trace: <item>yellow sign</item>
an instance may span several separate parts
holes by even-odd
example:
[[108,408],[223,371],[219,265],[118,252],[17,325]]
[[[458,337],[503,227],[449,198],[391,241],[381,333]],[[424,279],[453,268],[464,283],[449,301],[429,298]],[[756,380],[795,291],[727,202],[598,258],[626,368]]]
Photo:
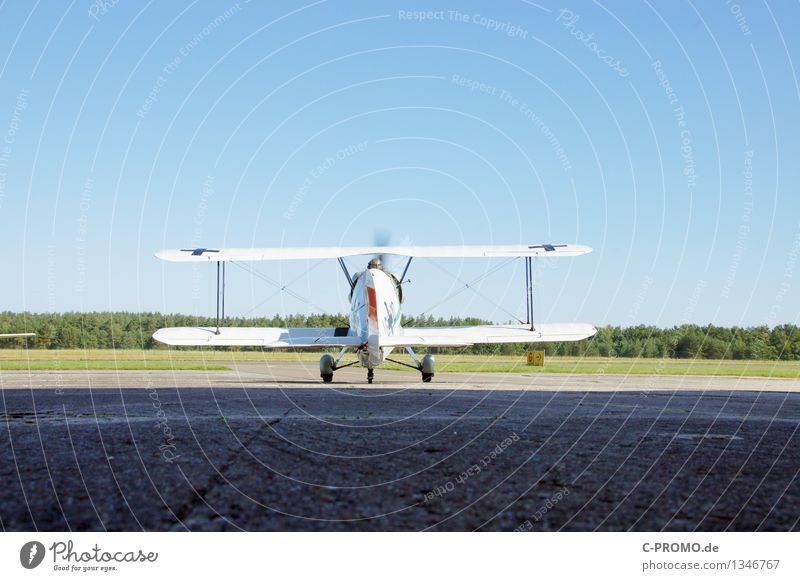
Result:
[[545,350],[527,350],[527,364],[535,366],[543,366],[544,362]]

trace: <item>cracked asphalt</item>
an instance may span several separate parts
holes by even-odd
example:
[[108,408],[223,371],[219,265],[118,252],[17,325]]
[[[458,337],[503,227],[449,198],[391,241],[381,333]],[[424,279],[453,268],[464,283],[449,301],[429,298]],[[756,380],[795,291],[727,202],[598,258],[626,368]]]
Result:
[[772,391],[639,391],[604,391],[461,388],[450,384],[421,388],[421,384],[357,386],[344,384],[280,387],[269,385],[213,388],[8,388],[0,390],[0,525],[5,531],[120,530],[452,530],[545,531],[639,530],[644,531],[798,530],[800,517],[799,393]]

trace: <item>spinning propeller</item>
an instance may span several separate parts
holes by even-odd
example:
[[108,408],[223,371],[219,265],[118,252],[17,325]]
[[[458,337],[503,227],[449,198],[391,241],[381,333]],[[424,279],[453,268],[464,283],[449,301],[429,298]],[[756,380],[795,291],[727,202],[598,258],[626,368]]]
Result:
[[[375,230],[373,239],[375,246],[389,246],[391,235],[387,230]],[[380,254],[375,254],[368,264],[368,268],[374,268],[385,269],[387,264],[386,259],[388,255]]]

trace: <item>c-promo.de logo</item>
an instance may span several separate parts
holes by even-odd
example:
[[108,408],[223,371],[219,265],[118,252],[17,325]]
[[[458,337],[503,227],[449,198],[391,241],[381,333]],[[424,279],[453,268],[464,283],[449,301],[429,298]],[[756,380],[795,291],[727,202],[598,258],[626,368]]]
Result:
[[45,548],[43,544],[37,541],[32,541],[24,544],[20,551],[20,561],[23,567],[27,569],[33,569],[40,565],[44,558],[45,554]]

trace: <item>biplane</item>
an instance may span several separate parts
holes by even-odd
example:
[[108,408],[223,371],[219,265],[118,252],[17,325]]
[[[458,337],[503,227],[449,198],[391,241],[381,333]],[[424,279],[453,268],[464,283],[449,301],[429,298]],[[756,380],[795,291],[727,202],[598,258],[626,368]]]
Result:
[[[173,262],[216,262],[217,278],[217,325],[213,327],[180,327],[159,329],[153,336],[157,341],[174,346],[258,346],[264,348],[342,348],[337,357],[327,353],[319,359],[320,375],[324,382],[332,382],[335,370],[359,363],[367,370],[367,381],[372,384],[375,368],[387,360],[419,370],[423,382],[430,382],[435,372],[435,359],[430,353],[418,358],[413,347],[467,346],[481,344],[555,342],[580,340],[594,335],[596,330],[591,324],[571,323],[533,323],[533,258],[541,256],[554,257],[573,257],[591,252],[591,247],[568,244],[540,244],[536,245],[411,246],[322,247],[310,248],[202,248],[163,250],[156,253],[157,258]],[[334,328],[225,327],[220,325],[220,306],[224,322],[225,262],[296,260],[303,259],[337,259],[348,284],[350,308],[349,326]],[[401,307],[404,299],[403,285],[414,258],[479,258],[519,257],[525,260],[525,279],[527,303],[527,324],[485,325],[436,327],[402,327]],[[386,255],[405,257],[405,267],[399,276],[385,269],[382,258]],[[365,269],[351,275],[343,259],[356,256],[372,256]],[[395,349],[405,349],[413,363],[402,362],[389,357]],[[348,351],[355,351],[358,360],[344,365],[339,364]]]

